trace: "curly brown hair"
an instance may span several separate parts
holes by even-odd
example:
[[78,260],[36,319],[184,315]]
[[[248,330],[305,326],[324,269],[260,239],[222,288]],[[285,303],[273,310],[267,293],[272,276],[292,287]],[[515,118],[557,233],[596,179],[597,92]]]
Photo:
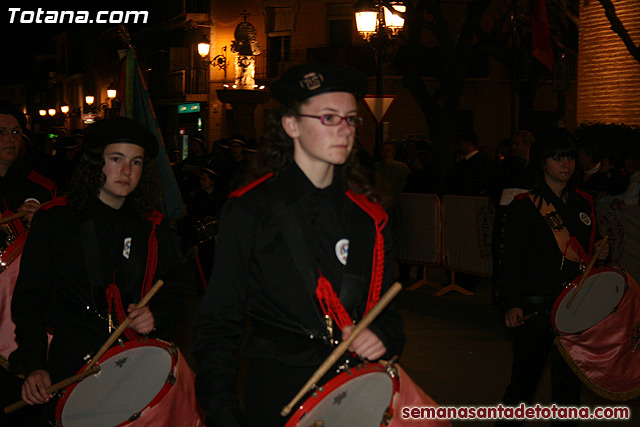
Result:
[[[292,139],[284,130],[281,123],[283,117],[292,117],[300,113],[300,107],[305,104],[308,100],[300,102],[294,102],[290,104],[281,106],[277,109],[269,111],[266,118],[265,133],[260,137],[258,152],[245,172],[234,184],[236,188],[248,184],[272,171],[276,176],[288,168],[294,160],[294,144]],[[382,202],[384,198],[374,189],[353,150],[342,169],[342,177],[345,187],[359,194],[366,194],[371,200]]]
[[[104,185],[106,177],[102,170],[105,164],[104,153],[106,147],[93,145],[85,147],[80,160],[71,178],[71,190],[68,196],[68,203],[73,212],[80,213],[86,206],[90,199],[98,196],[100,188]],[[145,153],[141,178],[137,186],[128,198],[133,200],[136,211],[143,217],[159,207],[162,195],[162,187],[160,178],[155,165],[155,161]]]

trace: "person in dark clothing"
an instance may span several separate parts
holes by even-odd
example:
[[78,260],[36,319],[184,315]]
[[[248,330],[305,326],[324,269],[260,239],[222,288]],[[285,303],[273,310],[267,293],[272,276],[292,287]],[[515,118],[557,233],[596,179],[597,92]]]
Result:
[[[257,154],[257,164],[248,177],[249,184],[234,191],[224,206],[221,216],[213,273],[194,325],[194,354],[200,363],[196,392],[207,416],[207,425],[281,427],[286,421],[279,413],[332,351],[333,344],[350,336],[354,321],[359,321],[394,281],[388,216],[374,198],[373,188],[363,177],[350,155],[357,127],[362,121],[358,113],[357,102],[367,91],[365,75],[348,67],[326,64],[308,64],[291,68],[272,87],[272,93],[282,106],[271,118],[264,143]],[[400,354],[405,341],[401,317],[391,304],[354,342],[350,350],[360,357],[373,360]],[[244,388],[243,410],[235,397],[237,365],[236,354],[244,329],[246,316],[250,319],[250,327],[243,340],[242,353],[250,360]]]
[[[0,100],[0,212],[5,216],[21,212],[26,215],[21,219],[24,224],[28,224],[41,203],[52,199],[56,194],[57,190],[54,183],[31,168],[24,160],[23,155],[25,142],[23,136],[27,123],[25,115],[13,105],[5,101]],[[14,221],[13,225],[18,225]]]
[[[12,371],[8,360],[11,353],[17,346],[14,335],[15,326],[11,317],[11,296],[14,290],[16,273],[19,269],[20,254],[29,230],[29,225],[35,212],[39,209],[41,204],[50,200],[56,196],[57,189],[54,183],[31,168],[25,158],[24,147],[27,142],[24,137],[27,124],[26,116],[16,107],[5,101],[0,101],[0,214],[5,218],[18,214],[24,216],[4,223],[0,228],[1,243],[0,282],[1,291],[0,296],[0,403],[3,407],[19,400],[22,381]],[[0,413],[0,425],[26,425],[29,418],[38,417],[37,411],[23,411],[9,416]]]
[[504,245],[504,230],[506,218],[506,211],[514,196],[525,191],[532,189],[538,172],[530,160],[530,150],[536,139],[531,133],[525,130],[520,130],[515,133],[510,149],[510,153],[501,161],[494,163],[492,173],[493,181],[490,196],[493,200],[496,212],[495,213],[492,234],[492,267],[493,271],[492,280],[492,303],[496,304],[500,301],[499,288],[499,276],[498,272],[503,261]]
[[199,174],[200,168],[208,166],[210,159],[210,155],[206,148],[204,135],[198,134],[189,136],[189,152],[186,158],[181,161],[176,167],[176,177],[184,200],[188,203],[189,200],[199,188]]
[[[577,178],[574,174],[577,153],[573,143],[567,136],[558,136],[537,150],[532,159],[538,171],[538,181],[530,192],[519,195],[510,205],[507,212],[504,257],[500,273],[501,294],[505,311],[505,323],[510,328],[515,328],[513,342],[514,356],[511,381],[505,392],[502,404],[515,407],[521,403],[530,404],[548,357],[551,352],[552,402],[564,406],[579,406],[580,381],[563,359],[553,344],[555,336],[550,320],[550,312],[556,299],[566,284],[578,276],[601,244],[597,241],[596,220],[591,197],[577,189]],[[605,259],[608,253],[608,246],[604,245],[599,258]],[[525,322],[523,317],[535,312],[539,313]]]
[[489,163],[487,157],[479,151],[479,140],[475,132],[470,131],[459,135],[457,141],[457,148],[460,152],[462,157],[453,167],[445,173],[444,180],[444,190],[445,194],[451,194],[469,196],[488,196],[490,184],[489,175]]
[[[103,120],[87,128],[84,153],[72,180],[69,197],[59,198],[35,215],[23,253],[12,305],[18,349],[11,354],[10,363],[24,373],[25,379],[22,389],[22,399],[30,405],[46,403],[45,418],[51,419],[54,397],[45,392],[46,387],[76,373],[85,363],[84,356],[98,350],[110,335],[111,330],[124,321],[127,314],[133,320],[122,337],[132,341],[144,335],[166,339],[170,338],[183,312],[183,297],[184,281],[181,265],[167,224],[156,209],[161,195],[160,182],[152,160],[158,149],[157,141],[147,129],[126,118],[116,117]],[[164,285],[147,307],[135,308],[136,304],[159,278],[165,281]],[[48,346],[46,331],[52,331],[53,338]]]
[[197,275],[202,274],[204,282],[202,284],[202,288],[198,287],[198,292],[203,293],[212,271],[215,248],[215,237],[217,230],[218,219],[223,205],[226,199],[226,195],[218,188],[219,174],[209,168],[201,168],[200,173],[200,188],[194,195],[187,206],[189,221],[193,228],[194,232],[191,237],[190,246],[197,246],[198,250],[197,267]]

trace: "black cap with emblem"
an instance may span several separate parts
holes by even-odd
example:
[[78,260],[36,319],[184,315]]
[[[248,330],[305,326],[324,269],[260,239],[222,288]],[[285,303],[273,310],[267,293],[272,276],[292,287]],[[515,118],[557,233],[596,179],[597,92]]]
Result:
[[347,66],[324,63],[314,63],[295,66],[286,71],[271,87],[271,93],[282,105],[288,105],[294,102],[299,102],[320,94],[332,92],[347,92],[353,94],[357,100],[362,99],[368,90],[368,83],[364,74],[357,70]]
[[103,119],[87,127],[85,133],[85,147],[100,147],[103,149],[108,145],[114,143],[129,143],[139,145],[145,149],[145,156],[154,159],[158,153],[159,149],[157,140],[155,136],[149,129],[130,119],[118,116],[110,118]]

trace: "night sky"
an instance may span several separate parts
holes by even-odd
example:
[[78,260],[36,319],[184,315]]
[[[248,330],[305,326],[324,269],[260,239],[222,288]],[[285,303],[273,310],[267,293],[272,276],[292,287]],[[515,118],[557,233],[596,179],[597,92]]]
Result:
[[[11,23],[11,13],[8,8],[19,8],[23,11],[36,11],[40,8],[44,11],[74,11],[88,10],[94,18],[95,12],[99,10],[111,11],[148,10],[151,3],[141,0],[112,0],[108,2],[101,2],[97,7],[95,2],[68,0],[64,2],[11,0],[7,0],[0,9],[0,15],[2,42],[2,59],[3,66],[0,72],[0,86],[18,83],[27,83],[30,75],[29,70],[33,67],[36,55],[47,54],[55,54],[55,46],[54,37],[62,31],[77,29],[81,26],[89,27],[91,31],[102,32],[112,26],[108,24],[66,24],[24,23],[19,22],[21,12],[17,12],[13,23]],[[44,12],[41,17],[46,17]]]

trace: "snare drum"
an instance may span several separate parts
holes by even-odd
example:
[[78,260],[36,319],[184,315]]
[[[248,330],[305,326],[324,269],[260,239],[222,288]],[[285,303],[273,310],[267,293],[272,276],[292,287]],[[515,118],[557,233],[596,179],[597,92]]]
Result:
[[323,421],[324,426],[377,427],[389,421],[393,414],[393,400],[400,387],[396,371],[390,366],[388,368],[376,363],[372,363],[364,365],[359,365],[338,375],[329,381],[306,400],[292,416],[285,427],[306,426],[313,426],[316,421]]
[[4,271],[15,259],[19,257],[22,252],[26,238],[26,233],[16,236],[7,224],[2,224],[0,227],[0,273]]
[[159,426],[203,426],[201,412],[196,400],[194,388],[194,375],[177,348],[171,344],[158,340],[148,339],[143,342],[132,341],[109,349],[99,361],[100,371],[64,389],[58,402],[56,410],[56,426],[70,427]]
[[569,308],[566,307],[574,293],[581,276],[577,277],[556,299],[551,315],[551,323],[559,335],[579,334],[597,324],[616,310],[628,288],[627,277],[622,271],[609,267],[598,269],[592,269]]
[[[400,366],[392,363],[382,362],[359,365],[336,376],[314,392],[291,417],[285,427],[309,427],[322,420],[323,427],[412,427],[417,425],[416,420],[403,418],[402,408],[425,407],[438,408],[436,402],[417,386]],[[450,421],[441,419],[422,419],[418,425],[425,427],[451,427]]]

